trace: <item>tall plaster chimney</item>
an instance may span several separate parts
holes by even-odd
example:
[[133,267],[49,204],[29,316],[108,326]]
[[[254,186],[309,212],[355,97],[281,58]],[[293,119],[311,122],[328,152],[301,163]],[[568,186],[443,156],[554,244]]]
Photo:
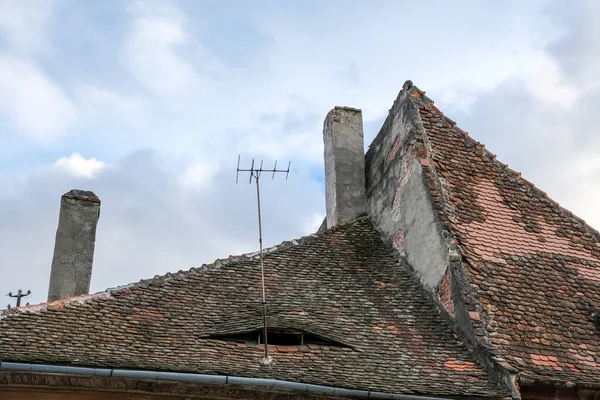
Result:
[[96,229],[100,211],[100,200],[93,192],[74,189],[64,194],[61,198],[61,205],[52,263],[48,298],[49,302],[69,297],[88,293],[90,284],[95,244]]
[[324,140],[327,228],[350,221],[366,213],[367,208],[365,182],[364,137],[363,131],[362,110],[338,106],[329,112],[324,122],[323,136]]

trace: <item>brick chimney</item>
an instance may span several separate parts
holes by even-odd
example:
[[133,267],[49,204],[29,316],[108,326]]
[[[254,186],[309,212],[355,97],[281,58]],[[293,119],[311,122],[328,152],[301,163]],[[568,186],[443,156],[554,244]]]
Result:
[[61,205],[52,264],[48,297],[48,301],[53,301],[69,297],[88,293],[90,284],[95,244],[96,229],[100,211],[100,200],[93,192],[74,189],[64,194],[61,198]]
[[364,143],[362,111],[358,109],[338,106],[329,112],[324,122],[323,136],[324,140],[327,228],[350,221],[366,213],[365,176]]

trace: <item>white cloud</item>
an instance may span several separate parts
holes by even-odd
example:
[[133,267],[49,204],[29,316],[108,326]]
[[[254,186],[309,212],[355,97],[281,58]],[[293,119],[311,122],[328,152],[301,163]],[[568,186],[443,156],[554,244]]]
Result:
[[76,92],[76,100],[81,113],[78,123],[93,129],[104,121],[105,123],[108,115],[112,122],[121,121],[126,123],[129,127],[143,126],[147,116],[146,104],[142,99],[131,97],[91,84],[82,84],[77,87]]
[[22,135],[40,142],[50,142],[66,134],[68,128],[75,119],[77,111],[75,106],[60,87],[43,69],[34,57],[52,54],[48,26],[52,19],[54,10],[54,0],[41,2],[33,0],[12,1],[8,0],[0,0],[0,72],[0,110],[5,110],[15,128]]
[[[432,13],[423,8],[387,2],[371,8],[360,5],[345,8],[342,13],[332,2],[319,8],[318,14],[310,3],[301,12],[295,7],[268,7],[260,4],[251,15],[242,7],[227,12],[227,18],[189,3],[154,1],[135,3],[130,9],[131,20],[122,55],[130,72],[143,86],[161,97],[155,104],[167,100],[150,118],[159,122],[144,131],[144,144],[170,154],[233,159],[239,152],[246,152],[258,158],[303,159],[317,165],[321,163],[322,149],[321,127],[325,113],[335,105],[347,105],[362,108],[365,121],[377,120],[384,115],[405,79],[409,78],[425,89],[441,93],[436,100],[468,106],[482,94],[515,74],[538,70],[543,64],[539,42],[552,27],[536,26],[534,15],[540,9],[536,1],[524,6],[512,2],[489,19],[489,7],[478,5],[467,13],[445,6]],[[214,36],[222,36],[246,49],[238,65],[219,63]],[[238,20],[252,35],[218,28]],[[290,116],[295,114],[301,127],[290,127]],[[436,29],[421,29],[423,19]],[[409,30],[420,31],[416,37],[406,34]],[[515,18],[520,13],[529,13],[529,18]],[[401,24],[396,17],[401,8],[403,15]],[[551,76],[538,84],[545,87]],[[265,122],[265,114],[274,118]],[[481,31],[474,39],[473,30]],[[213,24],[213,32],[206,27]]]
[[[124,52],[124,58],[132,73],[141,83],[162,95],[180,95],[201,89],[202,79],[195,65],[190,62],[183,54],[187,51],[202,51],[202,47],[192,41],[186,31],[186,20],[183,14],[171,4],[159,1],[136,2],[131,9],[133,15],[132,28],[127,37]],[[208,57],[204,57],[203,61],[210,63],[215,62]]]
[[188,166],[179,178],[180,182],[184,189],[197,190],[204,189],[207,184],[211,182],[218,172],[218,167],[207,162],[194,162]]
[[46,26],[53,14],[54,0],[39,1],[33,0],[0,0],[0,37],[5,36],[6,40],[13,51],[20,54],[35,53],[48,53],[50,45],[46,35]]
[[319,229],[323,222],[325,217],[325,214],[321,213],[314,213],[313,215],[306,219],[305,223],[303,226],[303,228],[306,234],[310,234],[314,233]]
[[55,169],[64,171],[76,177],[92,178],[99,172],[110,166],[107,163],[100,161],[95,158],[86,159],[78,153],[74,153],[69,156],[58,159],[53,165]]
[[537,69],[524,78],[525,84],[538,101],[542,103],[554,103],[560,106],[571,107],[581,94],[581,90],[565,81],[564,80],[557,61],[544,54]]
[[14,196],[17,192],[17,183],[9,175],[0,173],[0,198],[5,197],[9,197]]
[[20,133],[34,139],[44,142],[51,141],[67,133],[67,129],[76,117],[77,111],[76,107],[57,84],[52,81],[45,73],[32,62],[28,62],[9,56],[0,54],[0,107],[5,108]]
[[[501,10],[486,3],[470,4],[468,13],[462,7],[421,7],[395,2],[379,3],[377,7],[356,5],[341,12],[332,2],[314,15],[298,19],[290,8],[282,7],[267,11],[261,16],[260,25],[274,41],[275,50],[270,59],[270,81],[268,88],[271,93],[289,92],[313,101],[321,109],[329,108],[333,105],[349,105],[363,108],[365,118],[369,120],[381,116],[389,107],[389,99],[394,97],[404,81],[410,79],[423,88],[442,92],[444,98],[438,100],[450,99],[454,103],[473,100],[462,96],[464,90],[476,95],[490,89],[509,77],[537,67],[539,61],[531,55],[537,51],[538,43],[530,31],[550,28],[533,26],[534,20],[514,18],[521,12],[535,12],[538,1],[524,6],[511,3]],[[346,72],[350,67],[353,78],[349,78]],[[490,17],[490,8],[494,8],[494,17]],[[421,22],[427,20],[427,29]]]

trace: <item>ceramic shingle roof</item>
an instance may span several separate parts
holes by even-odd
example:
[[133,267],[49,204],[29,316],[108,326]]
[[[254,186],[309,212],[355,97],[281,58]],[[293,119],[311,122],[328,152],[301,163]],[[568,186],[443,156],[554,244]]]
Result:
[[[367,218],[305,238],[265,255],[266,286],[269,303],[269,326],[293,328],[341,343],[345,346],[306,345],[302,346],[269,346],[274,362],[270,368],[258,364],[264,350],[260,344],[241,341],[233,342],[215,339],[209,336],[251,331],[261,327],[260,267],[256,257],[242,257],[152,279],[102,294],[39,306],[30,306],[6,312],[0,321],[0,358],[4,361],[69,364],[89,366],[191,372],[280,379],[332,386],[398,393],[415,393],[442,396],[505,396],[508,392],[492,383],[486,373],[472,358],[410,273],[384,244]],[[24,326],[36,335],[22,335]]]
[[521,376],[541,382],[558,382],[597,383],[600,375],[600,326],[592,317],[593,310],[600,310],[600,234],[550,199],[541,191],[499,161],[440,112],[416,87],[412,96],[420,105],[420,117],[424,128],[428,162],[424,163],[426,169],[434,173],[440,180],[429,184],[441,223],[456,238],[467,264],[467,275],[471,283],[472,296],[478,300],[477,310],[472,313],[473,325],[480,340],[521,372]]

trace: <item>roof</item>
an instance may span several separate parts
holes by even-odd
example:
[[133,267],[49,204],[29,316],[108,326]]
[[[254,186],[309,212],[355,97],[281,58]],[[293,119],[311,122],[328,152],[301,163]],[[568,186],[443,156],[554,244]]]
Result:
[[[262,345],[242,341],[234,342],[211,338],[211,335],[235,334],[260,328],[262,320],[260,266],[256,257],[240,257],[144,281],[104,293],[7,311],[0,321],[0,358],[4,361],[12,361],[189,372],[268,378],[349,388],[398,393],[434,394],[438,396],[500,396],[509,393],[494,384],[453,333],[433,302],[394,254],[382,241],[367,217],[355,222],[295,241],[265,255],[266,283],[268,302],[269,326],[293,328],[344,344],[340,346],[317,345],[269,347],[274,360],[271,367],[261,366]],[[36,335],[22,334],[25,327]]]
[[[260,330],[262,323],[260,264],[256,254],[230,258],[184,272],[157,277],[106,292],[4,311],[0,316],[0,360],[9,361],[184,372],[274,379],[389,393],[489,397],[517,395],[518,388],[495,385],[500,372],[507,385],[512,385],[515,372],[519,383],[595,387],[600,370],[600,234],[501,162],[448,118],[417,88],[408,81],[398,100],[410,102],[403,123],[411,124],[391,145],[387,158],[406,142],[405,159],[420,159],[425,182],[417,175],[432,196],[419,201],[432,201],[449,257],[448,269],[436,289],[423,284],[400,251],[365,218],[272,248],[265,257],[269,328],[290,328],[331,342],[316,344],[268,347],[275,362],[269,367],[259,365],[264,347],[238,335]],[[381,183],[382,190],[390,190],[407,168],[389,168],[390,188]],[[38,333],[34,336],[23,335],[23,328]],[[417,240],[419,250],[428,244]]]
[[581,220],[561,207],[544,193],[504,164],[442,114],[421,90],[414,88],[411,96],[418,105],[430,162],[423,163],[429,172],[430,188],[441,223],[459,245],[467,267],[465,271],[470,283],[471,296],[477,301],[477,309],[472,315],[473,328],[482,343],[521,372],[521,376],[540,382],[574,382],[586,384],[596,384],[600,375],[600,327],[592,316],[593,310],[600,310],[600,235]]

